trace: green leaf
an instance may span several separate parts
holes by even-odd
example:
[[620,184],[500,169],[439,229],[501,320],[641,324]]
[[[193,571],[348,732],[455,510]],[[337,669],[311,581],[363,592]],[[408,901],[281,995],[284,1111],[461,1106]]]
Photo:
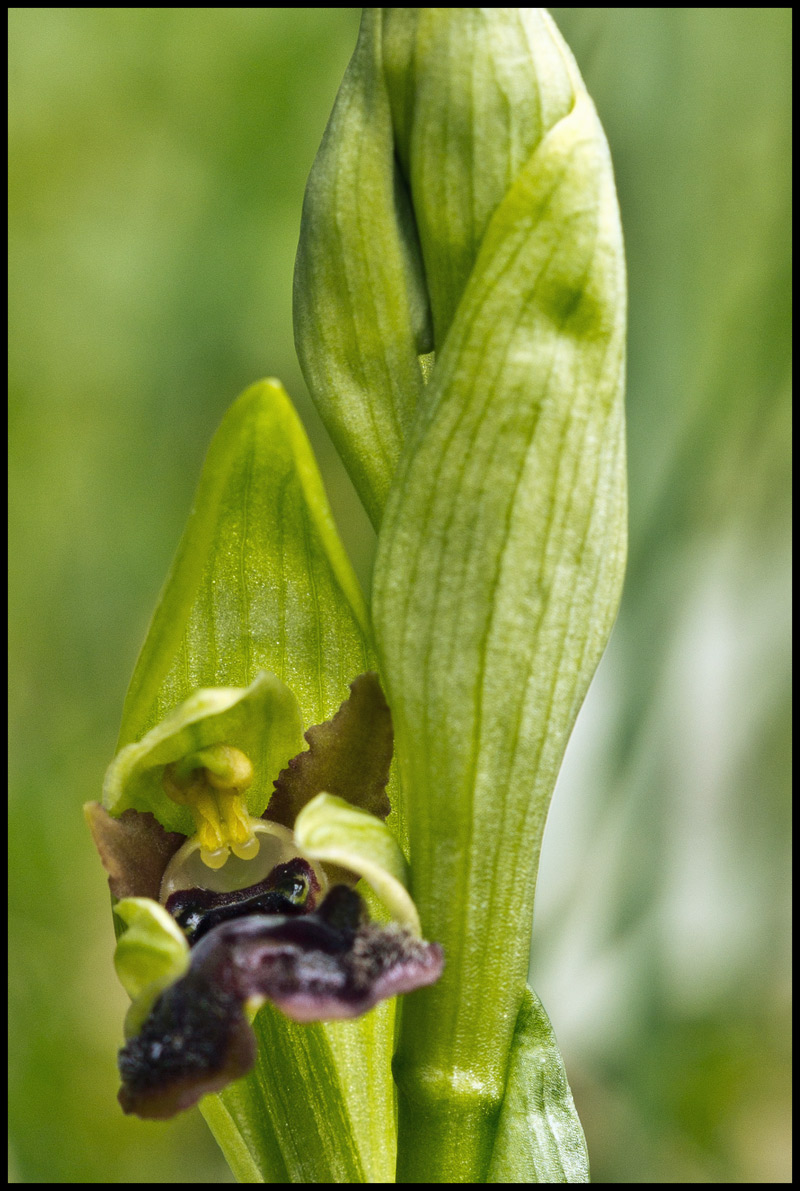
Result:
[[104,785],[103,800],[107,809],[117,815],[129,807],[141,811],[151,811],[165,828],[191,836],[195,829],[190,811],[171,800],[165,792],[162,780],[164,767],[220,741],[238,749],[253,763],[254,779],[244,796],[250,814],[260,817],[272,796],[272,784],[279,771],[303,746],[302,718],[297,700],[291,690],[274,675],[261,672],[248,687],[202,689],[195,692],[139,741],[122,749],[109,768]]
[[[269,1119],[280,1140],[282,1153],[291,1182],[368,1182],[360,1150],[361,1135],[347,1112],[345,1092],[341,1085],[342,1069],[330,1044],[330,1026],[317,1024],[303,1025],[289,1021],[273,1006],[268,1003],[258,1012],[254,1025],[258,1039],[257,1080],[270,1091],[264,1102]],[[275,1070],[285,1073],[281,1079],[275,1079]]]
[[532,990],[527,987],[518,1017],[511,1047],[506,1085],[487,1181],[491,1183],[581,1183],[590,1181],[586,1145],[553,1029],[541,1003]]
[[388,826],[374,815],[359,809],[342,799],[323,792],[318,795],[302,809],[295,824],[295,837],[300,848],[308,857],[339,865],[350,870],[366,880],[396,920],[419,937],[421,933],[417,911],[407,891],[407,868],[403,854]]
[[407,190],[396,161],[390,106],[382,71],[381,33],[383,9],[368,9],[364,11],[358,43],[346,73],[307,184],[295,272],[294,317],[296,350],[312,397],[375,526],[379,523],[392,476],[424,385],[418,355],[431,349],[427,292]]
[[486,229],[395,480],[380,531],[373,590],[373,618],[408,810],[412,891],[425,935],[442,943],[447,960],[441,982],[409,998],[394,1068],[401,1091],[399,1179],[481,1182],[488,1163],[517,1008],[525,986],[536,871],[547,809],[570,731],[613,624],[621,591],[626,545],[626,491],[623,404],[625,285],[622,242],[611,164],[604,135],[568,50],[548,19],[549,42],[540,49],[568,65],[575,95],[573,108],[549,129],[509,184]]
[[248,1076],[235,1082],[217,1094],[204,1097],[198,1106],[224,1154],[232,1172],[239,1183],[289,1183],[289,1177],[277,1137],[268,1116],[263,1110],[263,1102],[255,1073],[251,1072]]
[[[375,666],[364,600],[340,542],[311,449],[295,411],[280,384],[269,379],[251,387],[231,407],[211,444],[187,527],[135,669],[124,711],[119,747],[138,741],[199,688],[248,688],[262,670],[275,675],[296,694],[305,725],[330,720],[346,694],[349,681]],[[390,1066],[394,1027],[394,1002],[387,1002],[360,1020],[297,1028],[277,1012],[259,1046],[269,1046],[256,1071],[204,1105],[210,1124],[236,1172],[266,1181],[304,1180],[302,1173],[315,1170],[315,1181],[334,1181],[334,1171],[379,1182],[393,1179],[395,1146],[394,1095]],[[289,1094],[297,1104],[314,1100],[341,1125],[338,1156],[312,1131],[302,1137],[303,1154],[296,1153],[298,1122],[274,1109]],[[316,1073],[303,1057],[309,1043],[289,1044],[298,1029],[312,1031],[323,1074]]]

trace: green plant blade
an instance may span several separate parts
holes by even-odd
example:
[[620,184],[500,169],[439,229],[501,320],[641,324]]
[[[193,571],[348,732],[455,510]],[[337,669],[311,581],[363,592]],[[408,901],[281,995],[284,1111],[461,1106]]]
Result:
[[374,524],[378,525],[407,429],[412,419],[423,385],[418,353],[430,351],[428,304],[418,243],[406,188],[395,159],[391,112],[382,70],[381,49],[382,9],[365,9],[358,43],[345,75],[307,185],[295,271],[294,298],[295,341],[304,376],[317,407]]
[[[398,1178],[482,1182],[487,1167],[514,1024],[525,985],[536,870],[547,808],[570,731],[613,624],[621,591],[626,545],[626,493],[623,406],[625,282],[619,217],[608,149],[593,107],[575,71],[575,104],[542,139],[491,218],[394,483],[380,532],[373,591],[373,615],[383,681],[394,718],[397,757],[408,802],[412,891],[425,935],[442,943],[447,961],[441,982],[408,1000],[394,1069],[402,1092]],[[562,42],[552,50],[570,61]]]
[[532,990],[527,987],[518,1017],[511,1047],[504,1099],[501,1108],[487,1180],[491,1183],[580,1183],[589,1181],[588,1157],[584,1135],[578,1118],[553,1029],[541,1003]]
[[[135,669],[124,710],[120,747],[139,740],[199,687],[247,688],[262,670],[274,674],[296,694],[305,725],[323,723],[337,711],[354,677],[374,667],[365,604],[336,531],[311,449],[295,411],[278,381],[264,381],[248,389],[232,406],[211,444],[187,527]],[[254,1024],[261,1047],[270,1047],[253,1072],[220,1095],[203,1101],[210,1124],[233,1168],[261,1181],[305,1180],[303,1172],[315,1171],[313,1181],[335,1181],[334,1172],[347,1173],[347,1181],[392,1181],[394,1173],[395,1125],[390,1059],[393,1042],[394,1002],[387,1002],[360,1020],[298,1028],[274,1010],[267,1033],[261,1034],[262,1009]],[[337,1154],[313,1130],[305,1135],[305,1154],[296,1155],[298,1121],[274,1109],[289,1090],[296,1103],[312,1100],[341,1125]],[[315,1074],[303,1056],[311,1041],[290,1045],[297,1031],[310,1030],[323,1075]]]
[[206,1097],[200,1102],[199,1109],[218,1143],[232,1172],[239,1183],[286,1183],[290,1181],[279,1143],[268,1116],[264,1113],[262,1097],[256,1073],[252,1072],[248,1076],[232,1084],[216,1095]]
[[397,151],[409,189],[423,256],[437,352],[442,347],[474,265],[490,219],[545,133],[570,111],[575,95],[567,59],[554,51],[551,20],[543,9],[456,9],[396,8],[386,10],[383,26],[383,60],[393,116]]

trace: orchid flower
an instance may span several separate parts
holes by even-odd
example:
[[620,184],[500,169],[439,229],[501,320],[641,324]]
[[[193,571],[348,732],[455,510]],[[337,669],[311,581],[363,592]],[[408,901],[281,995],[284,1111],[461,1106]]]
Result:
[[[125,1024],[129,1038],[120,1055],[122,1108],[146,1117],[168,1117],[248,1072],[255,1062],[256,1042],[244,1012],[255,1013],[267,998],[295,1021],[333,1020],[361,1015],[382,999],[435,981],[443,968],[441,949],[421,941],[418,916],[405,887],[404,855],[383,820],[389,809],[385,793],[392,751],[391,718],[375,674],[360,675],[351,685],[351,695],[330,722],[305,732],[308,749],[291,758],[277,776],[267,808],[247,747],[265,764],[296,736],[300,708],[287,686],[263,671],[246,690],[199,690],[137,743],[124,747],[108,771],[104,803],[87,803],[87,817],[117,901],[115,911],[128,928],[118,942],[115,960],[119,977],[134,999]],[[355,883],[363,877],[393,918],[385,925],[371,921]],[[347,799],[328,792],[345,789]]]

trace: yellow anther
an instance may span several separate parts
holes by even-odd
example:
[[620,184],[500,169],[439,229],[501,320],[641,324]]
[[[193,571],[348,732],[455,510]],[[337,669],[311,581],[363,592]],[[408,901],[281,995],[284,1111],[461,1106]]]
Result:
[[258,840],[254,835],[251,839],[243,843],[235,844],[231,844],[231,851],[239,858],[245,860],[250,860],[257,856],[260,849],[260,845]]
[[253,823],[259,823],[249,815],[242,793],[252,782],[253,772],[249,758],[231,746],[220,744],[197,751],[166,767],[163,776],[164,789],[172,800],[189,808],[194,817],[201,858],[209,868],[218,869],[226,863],[231,850],[242,859],[251,859],[259,853],[259,843],[253,831]]
[[230,854],[228,848],[224,847],[210,851],[201,846],[200,851],[200,855],[201,859],[206,866],[213,870],[217,870],[223,867],[227,860]]

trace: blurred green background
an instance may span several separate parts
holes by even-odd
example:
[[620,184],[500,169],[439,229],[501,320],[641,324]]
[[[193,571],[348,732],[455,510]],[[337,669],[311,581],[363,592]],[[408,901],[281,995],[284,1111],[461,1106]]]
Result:
[[[598,1182],[790,1182],[789,1155],[789,137],[790,9],[552,9],[577,57],[609,136],[618,179],[630,272],[629,420],[631,560],[619,623],[572,740],[545,836],[531,974],[561,1040]],[[105,882],[79,813],[82,801],[98,795],[135,657],[185,519],[207,444],[226,407],[250,381],[274,373],[288,386],[310,431],[344,538],[367,585],[374,537],[308,400],[293,350],[290,287],[304,184],[356,34],[359,9],[10,9],[10,645],[11,779],[10,783],[11,1180],[22,1182],[231,1182],[197,1110],[168,1125],[124,1119],[116,1104],[116,1053],[126,1001],[112,970],[113,936]]]

